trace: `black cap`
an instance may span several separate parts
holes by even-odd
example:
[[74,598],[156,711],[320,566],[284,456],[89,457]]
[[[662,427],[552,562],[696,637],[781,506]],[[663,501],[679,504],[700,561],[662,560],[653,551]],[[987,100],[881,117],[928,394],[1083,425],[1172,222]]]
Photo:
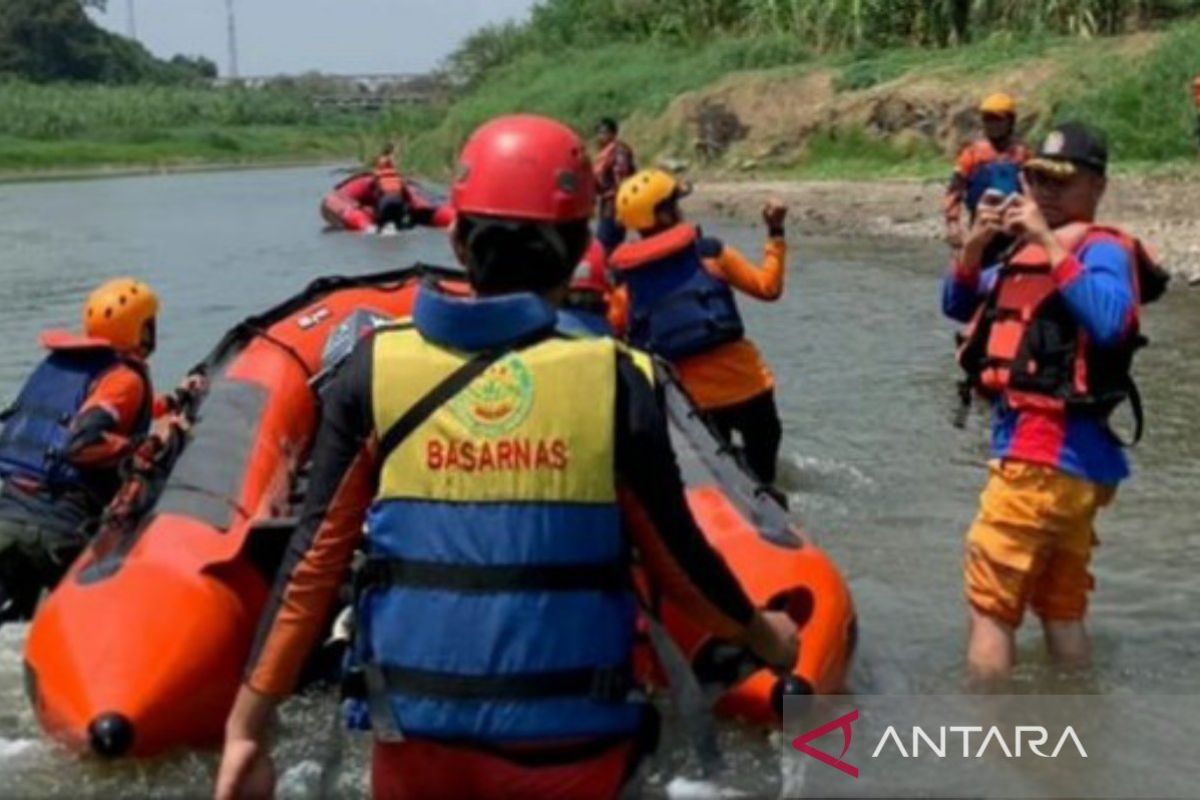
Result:
[[1105,134],[1080,122],[1069,122],[1058,126],[1047,135],[1034,158],[1025,165],[1025,169],[1066,177],[1073,175],[1080,166],[1101,175],[1106,175],[1108,160],[1108,149]]

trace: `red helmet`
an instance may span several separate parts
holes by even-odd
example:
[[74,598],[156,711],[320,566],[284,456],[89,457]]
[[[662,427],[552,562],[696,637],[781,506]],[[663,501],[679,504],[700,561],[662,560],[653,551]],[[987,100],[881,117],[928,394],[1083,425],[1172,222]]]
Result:
[[569,287],[571,291],[590,292],[603,295],[608,293],[611,288],[607,271],[607,260],[603,248],[594,238],[590,243],[589,248],[573,274]]
[[532,115],[511,115],[490,121],[475,131],[460,153],[458,176],[452,187],[450,204],[458,213],[537,222],[561,223],[588,219],[593,211],[595,192],[593,173],[583,140],[567,126],[549,118]]

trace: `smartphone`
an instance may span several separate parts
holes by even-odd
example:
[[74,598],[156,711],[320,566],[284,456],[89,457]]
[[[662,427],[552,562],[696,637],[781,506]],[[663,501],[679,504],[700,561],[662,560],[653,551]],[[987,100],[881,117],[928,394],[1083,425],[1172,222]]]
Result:
[[1003,213],[1019,196],[1019,193],[1006,194],[996,189],[988,189],[980,199],[979,206],[984,208],[995,209]]
[[998,208],[1006,204],[1010,196],[997,189],[989,189],[984,192],[979,201],[979,206],[989,208]]

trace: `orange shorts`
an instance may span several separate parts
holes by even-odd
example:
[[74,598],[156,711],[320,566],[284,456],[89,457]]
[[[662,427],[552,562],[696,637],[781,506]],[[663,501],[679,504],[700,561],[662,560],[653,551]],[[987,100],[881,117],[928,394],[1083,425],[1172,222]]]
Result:
[[1020,626],[1027,605],[1045,621],[1083,620],[1094,581],[1089,569],[1092,548],[1098,544],[1093,525],[1097,512],[1112,501],[1116,488],[1097,485],[1047,467],[1012,461],[992,462],[989,479],[982,493],[979,513],[967,535],[965,565],[966,598],[976,610],[1013,626]]

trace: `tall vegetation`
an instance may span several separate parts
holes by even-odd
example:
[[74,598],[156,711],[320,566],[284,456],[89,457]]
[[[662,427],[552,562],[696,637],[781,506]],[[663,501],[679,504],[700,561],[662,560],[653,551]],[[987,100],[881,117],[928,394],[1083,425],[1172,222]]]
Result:
[[1002,32],[1089,36],[1114,34],[1200,10],[1200,0],[540,0],[526,23],[486,27],[467,39],[449,62],[453,72],[463,83],[476,83],[485,72],[530,52],[553,52],[620,41],[702,42],[715,36],[786,35],[818,51],[900,46],[950,46]]
[[87,16],[86,7],[103,7],[103,0],[1,0],[0,5],[0,77],[13,77],[38,82],[67,81],[119,84],[140,82],[179,83],[216,75],[216,65],[206,59],[177,56],[169,61],[157,59],[138,43],[100,28]]

